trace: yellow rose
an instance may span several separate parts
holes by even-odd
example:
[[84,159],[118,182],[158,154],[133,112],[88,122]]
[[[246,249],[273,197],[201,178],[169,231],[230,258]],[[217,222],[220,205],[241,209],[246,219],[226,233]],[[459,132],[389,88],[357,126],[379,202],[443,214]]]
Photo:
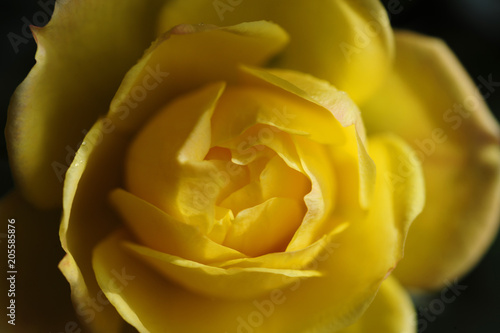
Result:
[[[141,332],[412,332],[417,330],[413,306],[401,283],[408,288],[433,289],[464,274],[488,248],[498,226],[499,168],[499,129],[480,96],[454,57],[441,42],[409,33],[393,34],[382,6],[376,1],[177,1],[85,1],[60,2],[49,25],[34,31],[39,46],[37,64],[12,99],[8,128],[9,152],[19,192],[33,205],[44,209],[64,206],[60,234],[66,255],[59,265],[71,286],[73,302],[82,324],[97,332],[118,332],[126,321]],[[404,259],[390,275],[402,257],[408,231]],[[309,18],[307,22],[296,22],[299,15]]]

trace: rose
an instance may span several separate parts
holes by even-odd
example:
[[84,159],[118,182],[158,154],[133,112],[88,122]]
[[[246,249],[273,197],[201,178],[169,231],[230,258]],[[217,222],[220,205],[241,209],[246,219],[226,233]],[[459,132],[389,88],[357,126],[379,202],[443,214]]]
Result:
[[[363,128],[356,106],[346,95],[325,82],[296,71],[239,68],[226,60],[211,82],[168,101],[162,108],[148,108],[153,114],[146,122],[138,120],[121,124],[132,116],[127,107],[151,78],[151,68],[172,71],[168,53],[172,43],[177,43],[177,49],[189,49],[207,43],[255,47],[257,36],[261,54],[269,54],[288,40],[284,31],[275,24],[259,21],[221,29],[210,27],[176,26],[157,44],[153,45],[126,78],[107,116],[94,124],[67,175],[65,193],[71,193],[84,178],[90,192],[70,195],[65,203],[67,214],[62,223],[62,232],[68,254],[60,267],[74,286],[82,287],[82,282],[73,280],[75,254],[70,248],[71,229],[79,235],[74,245],[83,240],[79,225],[96,235],[93,227],[80,223],[86,221],[101,224],[104,217],[111,230],[93,246],[92,265],[100,289],[125,320],[141,331],[224,331],[241,330],[282,331],[318,329],[339,330],[354,320],[373,298],[382,281],[401,257],[405,234],[410,223],[423,206],[423,191],[419,168],[415,166],[406,184],[393,187],[383,176],[397,172],[395,161],[397,155],[409,156],[409,148],[395,137],[383,136],[369,140],[371,156],[367,156]],[[87,314],[89,296],[74,293],[77,311],[97,329],[113,330],[117,317],[106,313],[105,324]],[[192,314],[196,321],[178,320],[186,310],[175,311],[170,305],[179,302],[197,308]],[[93,210],[91,201],[106,202],[108,197],[121,219],[113,218],[111,208]],[[147,92],[149,101],[168,90],[159,86]],[[158,303],[146,309],[138,303],[142,299]],[[109,176],[122,168],[124,180]],[[108,156],[111,152],[118,152],[113,166]],[[363,267],[348,265],[349,261],[364,262]],[[120,272],[124,284],[116,282],[116,272]],[[228,73],[227,84],[216,81]],[[144,295],[127,300],[129,293]],[[168,315],[155,309],[171,308]],[[165,84],[176,74],[165,75]],[[368,247],[360,251],[358,242]],[[211,322],[203,329],[199,323]],[[107,123],[117,127],[111,132]],[[391,206],[402,213],[392,213]]]
[[[137,329],[147,331],[230,331],[249,327],[256,330],[290,331],[294,329],[307,330],[313,327],[336,329],[345,325],[349,314],[346,309],[363,308],[382,280],[400,257],[407,225],[421,209],[423,199],[418,167],[406,186],[391,188],[382,175],[394,171],[390,165],[397,154],[408,155],[408,149],[397,139],[390,137],[372,139],[370,147],[380,174],[375,184],[372,162],[365,152],[361,123],[355,130],[357,110],[348,98],[325,83],[296,72],[251,70],[245,69],[242,80],[255,82],[227,87],[220,83],[211,84],[173,101],[157,113],[139,132],[128,149],[125,161],[125,191],[121,189],[111,191],[111,201],[139,242],[133,241],[121,231],[115,232],[94,249],[93,263],[99,285],[120,313]],[[143,319],[147,313],[187,299],[186,306],[199,307],[190,314],[198,319],[191,323],[175,320],[186,310],[154,313],[152,320]],[[133,301],[124,302],[113,299],[113,293],[142,293],[151,303],[158,293],[162,295],[152,308],[142,308]],[[132,256],[149,265],[167,280],[149,280],[151,275],[118,249],[125,240]],[[126,286],[118,287],[110,282],[119,267],[138,279]],[[349,269],[348,261],[365,262],[370,256],[368,250],[359,251],[357,241],[377,247],[368,263]],[[402,215],[388,213],[389,205],[400,207]],[[260,309],[267,318],[252,317],[255,308]],[[382,215],[390,221],[385,227],[376,222]],[[199,35],[202,40],[221,30],[213,30]],[[404,200],[392,199],[392,191],[396,191]],[[293,309],[307,301],[308,309],[300,307],[300,313]],[[208,320],[212,318],[208,327],[200,328],[200,323]],[[172,287],[180,294],[172,301]],[[321,317],[329,318],[323,323],[318,323]],[[86,162],[77,154],[76,161]],[[318,300],[326,293],[325,302]],[[245,24],[245,32],[253,28]]]
[[[94,145],[96,144],[100,147],[104,147],[106,144],[110,144],[110,145],[116,147],[120,145],[115,146],[116,142],[113,143],[115,144],[111,144],[112,142],[110,137],[113,136],[115,140],[120,141],[122,138],[117,134],[113,134],[118,132],[112,132],[115,130],[111,130],[108,123],[101,121],[95,128],[94,126],[94,130],[89,133],[86,140],[88,145],[90,143]],[[405,168],[409,165],[406,161],[403,165],[399,157],[401,156],[398,156],[398,161],[397,159],[395,170],[396,171],[394,174],[390,173],[390,179],[394,186],[396,185],[400,185],[404,187],[405,189],[408,184],[408,173],[406,169]],[[75,184],[71,184],[71,176],[77,177],[78,177],[79,168],[76,164],[78,163],[78,159],[73,168],[73,173],[70,172],[67,179],[66,184],[66,193],[70,193],[69,198],[68,200],[67,198],[66,204],[67,205],[71,203],[72,198],[71,195],[72,188]],[[475,159],[471,159],[473,163],[470,164],[472,165],[466,165],[468,166],[464,169],[468,171],[475,170],[472,166],[477,165],[481,166],[483,168],[489,167],[488,166],[489,161],[487,160],[485,156],[479,156],[477,160],[477,162]],[[486,152],[491,149],[492,145],[489,145],[487,140],[483,140],[486,142],[478,142],[472,145],[471,149],[478,150]],[[126,122],[125,125],[120,125],[124,131],[128,129],[135,124],[139,123],[140,122],[136,120],[138,119],[133,119],[134,115],[133,116],[132,112],[130,118],[125,119]],[[381,111],[376,107],[381,104],[379,103],[375,103],[371,104],[369,102],[365,108],[363,108],[363,112],[367,114],[368,118],[370,116],[370,112],[365,112],[365,110],[375,110],[372,114],[376,112],[380,113]],[[82,148],[79,153],[80,155],[78,156],[83,157],[82,161],[83,163],[87,163],[92,162],[91,161],[90,157],[87,161],[85,154],[89,154],[88,149],[89,151],[89,148],[85,149],[82,149],[86,147],[82,147]],[[466,128],[470,128],[472,133],[484,133],[488,134],[488,129],[480,129],[482,130],[477,129],[477,125],[475,128],[473,123]],[[71,210],[66,206],[66,210],[67,212],[71,212],[71,214],[75,215],[79,214],[79,210],[75,209],[79,205],[73,203],[73,207],[69,207],[71,208]],[[466,251],[467,255],[474,260],[474,256],[477,256],[478,252],[476,251],[472,251],[470,250],[472,249],[467,247],[464,251]],[[133,99],[128,99],[124,98],[124,103],[131,108],[132,108],[133,103],[137,101]],[[379,124],[374,124],[376,125],[372,125],[373,130],[386,130]],[[450,274],[451,275],[456,274],[456,271],[450,270],[448,267],[445,271],[446,274]],[[133,110],[134,111],[139,110],[137,111],[141,111],[137,113],[144,112],[143,109],[146,109],[146,107],[139,106],[136,107],[138,108]],[[291,62],[290,67],[294,68],[298,65],[292,63],[294,62],[290,60],[286,57],[284,58],[289,60],[284,63]],[[496,150],[495,152],[489,153],[492,159],[493,158],[497,158],[498,155]],[[392,131],[397,131],[401,129],[397,126],[393,126],[388,129]],[[88,165],[87,164],[86,173],[88,176],[91,172],[92,171],[87,171],[93,169]],[[78,292],[82,289],[78,289],[78,285],[77,284],[75,295],[78,300],[78,298],[79,297]],[[358,48],[362,51],[369,51],[370,47],[369,45],[365,48]],[[348,86],[348,81],[350,81],[346,79],[347,83],[343,82],[337,84],[343,85],[346,87]],[[486,114],[483,110],[478,110],[473,116],[481,113]],[[493,173],[488,177],[494,177],[492,178],[487,178],[490,179],[495,179],[496,175],[497,174]],[[103,189],[101,188],[95,188],[94,192],[95,191],[100,192],[106,192],[104,191],[100,191]],[[125,111],[123,110],[126,110],[122,108],[120,113],[118,114],[122,116],[123,116]],[[476,243],[475,242],[475,237],[471,237],[471,241],[470,244]],[[346,90],[350,93],[355,90],[348,88],[343,88]],[[391,100],[391,99],[386,98],[382,99],[385,100],[388,105]],[[83,206],[82,209],[87,209],[90,207],[87,202],[87,205]],[[185,33],[189,31],[182,31],[178,27],[177,33],[181,32]],[[400,38],[399,44],[397,45],[403,45],[403,48],[405,45],[400,43],[402,39],[404,43],[404,38]],[[488,212],[487,206],[488,207],[490,205],[486,204],[486,208],[481,211],[487,212]],[[349,78],[350,76],[345,73],[344,73],[343,78]],[[473,182],[469,187],[473,188],[477,184]],[[196,80],[196,77],[189,76],[190,81],[191,80]],[[117,110],[118,110],[120,106],[124,106],[119,104],[115,104]],[[130,82],[125,81],[125,85],[121,86],[126,88],[127,82],[130,86]],[[149,98],[145,100],[145,103],[149,103],[147,102],[151,100],[151,95]],[[442,135],[438,135],[435,137],[438,137],[440,141],[441,139],[442,141]],[[348,67],[351,68],[362,68],[362,66],[355,66],[353,67]],[[99,125],[102,130],[100,134],[98,130],[96,131],[95,129],[99,129]],[[97,233],[97,230],[91,228],[92,232]],[[88,270],[90,268],[81,267],[82,271],[86,269]],[[69,256],[67,260],[68,261],[72,264],[71,259]],[[82,242],[86,240],[84,239],[80,240],[76,240],[75,242],[77,242],[81,241]],[[412,46],[412,40],[410,39],[408,43]],[[419,110],[416,111],[418,111],[421,113],[416,113],[417,115],[420,114],[425,114]],[[486,139],[489,137],[486,135],[481,136]],[[481,221],[487,221],[487,219],[483,218],[482,217]],[[336,83],[334,79],[335,78],[328,78],[331,80]],[[486,197],[486,198],[490,198],[491,196],[489,193]],[[100,177],[104,177],[102,176],[107,174],[103,172]],[[435,233],[438,235],[435,237],[439,238],[440,233]],[[294,39],[294,35],[292,33],[292,43]],[[86,182],[82,184],[88,183],[86,184],[92,184],[92,182]],[[99,184],[105,188],[106,184]],[[171,12],[171,9],[165,11],[168,13]],[[154,109],[156,108],[151,108],[152,112],[157,110]],[[473,136],[476,137],[482,137],[476,134]],[[132,87],[129,86],[129,88],[137,87],[132,84]],[[78,254],[82,257],[86,256],[83,254]],[[368,311],[366,318],[369,318],[369,313]],[[97,319],[96,317],[95,323],[99,324]],[[495,189],[495,184],[490,188]],[[314,72],[314,70],[308,70],[308,72]],[[370,299],[370,297],[366,297],[366,301]],[[382,291],[387,288],[388,287],[383,287]],[[413,143],[410,137],[409,142]],[[471,263],[467,263],[464,265],[467,266]],[[382,298],[384,294],[383,292],[382,292],[381,291]],[[115,101],[120,99],[120,95],[116,100]],[[260,304],[269,304],[267,303],[257,303]],[[147,79],[146,81],[142,80],[141,82],[147,82]],[[368,280],[365,275],[364,279]],[[352,31],[356,31],[355,27]],[[355,38],[359,38],[357,34]],[[174,84],[178,84],[177,80]],[[134,121],[126,121],[132,119]],[[399,161],[400,165],[396,165]],[[79,199],[77,195],[76,200],[78,200]],[[479,233],[476,237],[480,237]],[[128,78],[132,77],[129,74]],[[137,93],[141,90],[136,90]],[[387,119],[391,119],[388,117],[384,118]],[[495,219],[490,219],[491,222]],[[458,269],[463,271],[463,268]],[[352,45],[358,45],[354,43],[353,43]],[[110,131],[113,133],[108,133],[108,131]],[[92,186],[88,185],[90,189]],[[354,39],[355,42],[358,39]],[[294,49],[291,46],[290,49]],[[100,140],[104,140],[101,143]],[[435,154],[438,154],[437,150]],[[425,163],[424,165],[424,171],[425,169]],[[400,171],[402,170],[406,171],[404,172]],[[108,181],[110,180],[108,179],[104,179]],[[87,185],[83,185],[84,188]],[[84,236],[82,235],[78,235],[82,237]],[[432,249],[432,246],[428,247]],[[70,270],[66,270],[67,273]],[[362,96],[361,92],[359,95]],[[437,280],[436,276],[434,279]],[[102,136],[105,138],[100,138]],[[383,286],[386,285],[385,282]],[[132,97],[134,96],[131,93]],[[489,132],[492,132],[491,129]],[[106,149],[104,148],[99,148],[102,149]],[[79,192],[82,193],[82,190]],[[154,71],[154,67],[152,70]],[[355,95],[353,92],[353,96]],[[362,97],[358,97],[356,98],[360,98]],[[20,152],[24,152],[22,151],[20,150]],[[75,176],[75,172],[77,175]],[[85,173],[83,176],[85,177]],[[250,312],[250,314],[252,313],[254,312]],[[111,317],[107,317],[108,319]],[[463,113],[466,114],[467,116],[467,113]],[[348,231],[349,229],[345,230]],[[138,66],[137,65],[136,70]],[[127,282],[126,279],[125,282]],[[197,13],[196,11],[195,14]],[[419,43],[414,43],[417,44]],[[371,88],[374,89],[376,88]],[[138,96],[140,95],[135,95]],[[126,102],[128,101],[129,103]],[[132,103],[131,105],[129,104]],[[139,125],[134,125],[137,126]],[[370,131],[370,126],[369,129]],[[497,162],[492,162],[495,163]],[[450,169],[445,169],[448,170]],[[102,171],[104,170],[99,170]],[[73,229],[76,230],[78,229]],[[91,235],[94,236],[96,235]],[[470,262],[471,258],[469,261]],[[459,268],[454,268],[457,269]],[[375,305],[377,304],[376,302]]]

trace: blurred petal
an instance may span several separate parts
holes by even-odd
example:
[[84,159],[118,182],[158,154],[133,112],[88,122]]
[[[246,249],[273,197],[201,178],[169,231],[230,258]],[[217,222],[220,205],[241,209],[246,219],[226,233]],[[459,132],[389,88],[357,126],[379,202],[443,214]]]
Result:
[[124,75],[154,39],[154,14],[163,0],[104,1],[90,0],[86,1],[57,1],[52,19],[44,28],[32,28],[38,45],[36,57],[37,63],[13,96],[9,110],[7,136],[10,160],[16,182],[23,195],[31,202],[40,207],[56,207],[61,205],[62,183],[66,171],[83,136],[83,131],[90,128],[98,116],[106,113],[110,102]]
[[[405,286],[420,288],[440,288],[447,280],[452,280],[468,271],[479,259],[490,245],[497,231],[499,222],[500,182],[500,130],[478,91],[458,61],[444,43],[438,40],[406,32],[397,33],[397,55],[395,71],[380,91],[362,107],[363,116],[369,133],[394,132],[406,139],[416,151],[410,160],[400,159],[398,173],[393,180],[398,183],[406,180],[407,168],[418,159],[422,161],[426,185],[426,206],[413,225],[406,244],[405,257],[394,273]],[[483,84],[482,90],[485,97],[489,96],[488,87]],[[491,73],[487,79],[483,78],[479,81],[492,80]]]
[[278,67],[299,70],[329,81],[340,89],[348,92],[357,103],[361,102],[374,92],[382,82],[390,67],[393,51],[393,37],[386,11],[379,1],[371,0],[346,1],[322,0],[307,1],[263,0],[224,2],[226,1],[200,0],[190,1],[176,0],[166,3],[160,15],[158,32],[162,33],[177,24],[202,22],[213,24],[235,24],[248,21],[267,20],[275,22],[281,26],[290,34],[291,40],[289,45],[276,61]]
[[398,282],[396,278],[389,276],[382,284],[374,300],[370,305],[368,309],[356,323],[338,332],[341,333],[363,333],[372,332],[395,333],[414,333],[417,331],[416,322],[416,313],[412,301],[407,292]]
[[[15,298],[15,326],[7,324],[9,310],[3,307],[3,317],[0,323],[0,332],[23,332],[27,333],[50,332],[59,332],[65,330],[66,325],[74,325],[76,331],[79,325],[69,297],[70,291],[64,278],[57,268],[57,264],[64,254],[60,246],[57,232],[60,219],[60,210],[44,211],[38,210],[28,203],[17,192],[11,192],[2,198],[0,202],[0,221],[2,221],[0,228],[0,245],[5,254],[1,261],[2,277],[0,281],[0,288],[4,293],[2,305],[8,306],[7,296],[10,286],[8,278],[11,274],[7,271],[16,271],[15,278]],[[13,245],[12,240],[15,239],[15,262],[7,262],[7,245]],[[6,265],[15,264],[14,269]],[[15,234],[11,233],[8,229],[15,230]],[[8,223],[14,218],[15,223]],[[9,224],[15,228],[8,227]]]

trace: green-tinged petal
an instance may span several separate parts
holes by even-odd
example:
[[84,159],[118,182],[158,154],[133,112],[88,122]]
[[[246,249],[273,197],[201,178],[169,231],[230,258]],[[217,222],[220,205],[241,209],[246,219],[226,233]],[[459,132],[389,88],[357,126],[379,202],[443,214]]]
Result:
[[[137,130],[151,114],[160,108],[173,97],[200,87],[214,81],[234,82],[237,75],[237,65],[244,64],[258,66],[263,64],[282,49],[288,43],[288,37],[285,31],[274,23],[259,21],[221,28],[209,25],[184,25],[178,26],[163,34],[145,53],[143,57],[127,74],[111,105],[110,117],[116,120],[118,127],[128,130]],[[200,21],[192,24],[204,22]]]
[[78,314],[82,317],[82,321],[96,331],[116,332],[119,327],[120,319],[112,306],[103,306],[101,311],[91,311],[92,318],[88,317],[88,309],[92,308],[94,300],[98,297],[104,299],[95,279],[91,264],[91,256],[92,250],[103,237],[121,223],[108,204],[108,192],[120,186],[123,176],[121,171],[123,167],[126,148],[128,144],[129,138],[112,128],[106,118],[98,121],[86,136],[71,166],[68,171],[65,183],[63,201],[63,216],[60,228],[60,237],[62,245],[67,254],[61,262],[59,266],[71,286],[72,296]]
[[368,332],[385,333],[413,333],[417,332],[416,322],[416,315],[412,301],[407,292],[394,277],[391,276],[383,282],[374,300],[370,305],[368,309],[356,323],[338,332],[341,333],[364,333]]
[[[406,244],[405,256],[395,273],[404,285],[417,288],[440,288],[447,280],[452,280],[468,271],[486,251],[498,229],[500,208],[500,130],[474,84],[452,53],[442,41],[401,31],[397,36],[397,54],[395,70],[383,88],[362,107],[363,116],[369,133],[386,132],[397,133],[413,146],[415,152],[410,160],[401,159],[398,171],[393,180],[398,183],[405,182],[410,164],[418,160],[422,161],[426,185],[426,207],[414,223]],[[490,75],[479,79],[484,97],[489,96],[492,86],[487,82],[496,79]]]
[[91,0],[87,1],[57,1],[52,19],[44,28],[32,28],[38,45],[36,57],[37,63],[28,76],[15,92],[10,105],[7,129],[7,136],[10,160],[16,182],[23,195],[31,202],[40,207],[55,207],[61,205],[62,183],[66,171],[84,135],[84,131],[90,128],[98,116],[107,112],[109,104],[125,73],[132,66],[154,39],[154,14],[164,1],[159,0],[105,1]]
[[[29,333],[48,332],[59,332],[65,329],[67,323],[72,322],[75,328],[80,327],[69,297],[70,291],[64,278],[57,268],[58,261],[63,257],[64,253],[61,248],[57,234],[60,217],[60,210],[46,211],[40,211],[28,203],[17,192],[11,192],[2,198],[0,202],[0,219],[1,223],[0,246],[4,252],[4,257],[1,261],[2,277],[0,281],[0,288],[4,294],[3,309],[3,317],[0,323],[0,332],[10,333],[23,332]],[[10,300],[14,300],[14,315],[9,317],[11,310],[5,307],[10,306]],[[15,279],[9,279],[13,274]],[[15,325],[9,324],[11,320]]]
[[275,62],[279,67],[295,69],[329,81],[350,94],[356,102],[361,102],[374,92],[383,80],[390,67],[393,51],[393,37],[387,14],[381,3],[374,0],[341,1],[329,0],[299,1],[273,0],[236,1],[202,0],[188,1],[177,0],[166,3],[160,15],[158,32],[162,33],[177,24],[202,22],[218,25],[222,22],[229,24],[260,20],[270,20],[280,25],[290,34],[291,40],[289,45]]
[[[374,199],[366,218],[353,223],[334,236],[335,248],[316,257],[307,267],[321,272],[322,276],[299,280],[287,287],[273,290],[267,295],[247,300],[224,300],[205,297],[189,291],[169,281],[129,253],[120,245],[123,239],[116,234],[100,244],[94,254],[94,268],[100,285],[110,301],[125,319],[142,332],[219,332],[243,330],[246,325],[255,332],[335,332],[355,322],[370,304],[385,277],[402,256],[404,239],[410,222],[421,207],[423,200],[421,175],[418,167],[412,168],[412,175],[404,185],[395,186],[382,175],[397,171],[397,155],[409,155],[409,148],[401,141],[392,137],[379,137],[370,141],[369,150],[378,168]],[[115,271],[124,273],[128,278],[122,287],[118,287]]]
[[147,202],[123,190],[116,190],[111,193],[111,200],[125,223],[142,244],[154,250],[162,252],[189,260],[205,263],[235,259],[245,257],[241,253],[216,243],[209,239],[196,228],[192,226],[176,220],[164,212]]

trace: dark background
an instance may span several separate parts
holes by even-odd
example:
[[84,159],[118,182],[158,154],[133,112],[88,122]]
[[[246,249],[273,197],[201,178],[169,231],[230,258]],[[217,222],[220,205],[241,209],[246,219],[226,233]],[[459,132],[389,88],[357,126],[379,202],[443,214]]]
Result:
[[[456,54],[476,83],[479,76],[488,77],[491,73],[494,81],[500,81],[500,0],[444,0],[440,1],[422,0],[385,0],[384,3],[391,8],[402,8],[400,12],[391,15],[391,23],[396,28],[407,29],[442,38]],[[474,270],[463,279],[460,284],[469,286],[453,303],[447,304],[443,312],[432,321],[428,321],[428,328],[419,332],[436,333],[500,333],[500,240],[497,240],[487,254]],[[23,17],[33,23],[33,15],[42,9],[36,0],[3,0],[0,7],[0,128],[4,128],[9,100],[16,87],[24,78],[34,64],[34,56],[37,46],[32,38],[27,39],[28,43],[19,45],[17,53],[7,38],[9,31],[21,36],[24,24]],[[10,176],[4,136],[0,137],[0,197],[14,185]],[[487,102],[498,120],[500,111],[500,88],[488,98]],[[440,296],[436,295],[420,300],[422,306],[427,306],[431,300]],[[41,0],[45,3],[53,3],[49,0]],[[36,23],[41,25],[47,22]]]

